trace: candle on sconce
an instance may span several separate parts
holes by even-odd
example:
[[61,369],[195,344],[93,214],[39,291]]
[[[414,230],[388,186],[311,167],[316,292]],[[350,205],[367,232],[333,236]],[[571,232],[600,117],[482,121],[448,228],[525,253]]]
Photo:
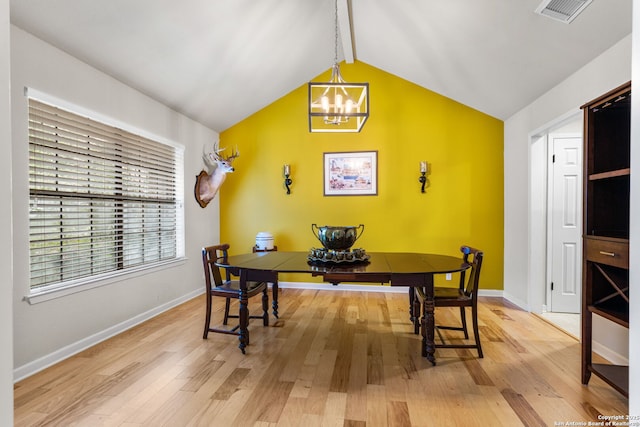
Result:
[[290,165],[286,163],[283,167],[283,172],[285,177],[284,181],[284,185],[286,188],[286,193],[291,195],[290,186],[292,184],[292,180],[290,177]]
[[421,161],[420,164],[420,168],[421,176],[419,177],[419,181],[421,184],[421,193],[425,193],[425,187],[427,180],[426,175],[428,167],[427,162],[425,161]]

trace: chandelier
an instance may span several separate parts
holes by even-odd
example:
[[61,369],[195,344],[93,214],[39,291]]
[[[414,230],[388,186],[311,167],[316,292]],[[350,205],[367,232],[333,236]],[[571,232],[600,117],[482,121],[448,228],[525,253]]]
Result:
[[369,115],[368,83],[348,83],[342,78],[338,62],[338,9],[336,0],[335,5],[335,48],[334,62],[329,82],[308,82],[309,106],[309,132],[360,132]]

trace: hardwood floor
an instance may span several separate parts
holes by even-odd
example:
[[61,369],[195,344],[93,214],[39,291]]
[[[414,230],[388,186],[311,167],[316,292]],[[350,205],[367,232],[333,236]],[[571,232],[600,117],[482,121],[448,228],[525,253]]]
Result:
[[[250,324],[251,342],[244,357],[237,347],[237,337],[211,333],[208,340],[202,340],[205,301],[201,296],[14,385],[15,389],[15,426],[282,426],[552,426],[560,423],[598,421],[598,415],[625,415],[629,401],[594,376],[587,387],[580,384],[580,342],[538,318],[495,298],[480,298],[480,330],[485,358],[477,359],[474,351],[438,349],[436,367],[420,356],[420,337],[412,333],[406,294],[305,290],[281,289],[280,320],[271,319],[271,326],[264,328],[258,320]],[[436,322],[442,324],[454,318],[454,311],[436,310]],[[223,304],[217,301],[214,319],[221,320]],[[456,337],[456,332],[443,332],[446,337]],[[258,303],[251,303],[252,310],[259,310]]]

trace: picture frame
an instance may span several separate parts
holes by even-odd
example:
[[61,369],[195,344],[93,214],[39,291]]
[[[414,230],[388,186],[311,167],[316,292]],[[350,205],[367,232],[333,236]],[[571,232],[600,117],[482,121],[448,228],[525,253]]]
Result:
[[377,195],[377,151],[358,151],[354,152],[330,152],[324,153],[324,196],[330,196],[374,195]]

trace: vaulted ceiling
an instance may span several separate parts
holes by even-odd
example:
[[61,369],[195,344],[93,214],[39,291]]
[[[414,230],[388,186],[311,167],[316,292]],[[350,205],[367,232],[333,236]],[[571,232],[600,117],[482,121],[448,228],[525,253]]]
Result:
[[[223,131],[329,69],[334,63],[334,0],[10,0],[11,23],[102,71],[217,131]],[[631,0],[594,0],[570,25],[533,13],[541,0],[338,0],[340,37],[338,59],[361,61],[446,96],[499,119],[506,119],[563,80],[631,32]]]

